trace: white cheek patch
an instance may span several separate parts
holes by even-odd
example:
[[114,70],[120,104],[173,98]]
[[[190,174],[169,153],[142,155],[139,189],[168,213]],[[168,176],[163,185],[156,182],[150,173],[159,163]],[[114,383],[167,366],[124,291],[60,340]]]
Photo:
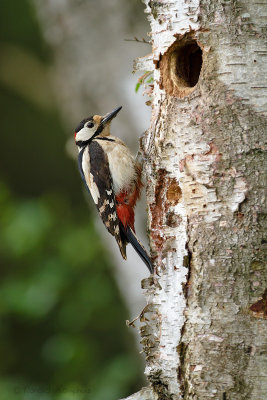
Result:
[[81,141],[86,141],[90,139],[93,136],[94,132],[93,130],[86,127],[83,128],[77,132],[76,137],[76,142]]

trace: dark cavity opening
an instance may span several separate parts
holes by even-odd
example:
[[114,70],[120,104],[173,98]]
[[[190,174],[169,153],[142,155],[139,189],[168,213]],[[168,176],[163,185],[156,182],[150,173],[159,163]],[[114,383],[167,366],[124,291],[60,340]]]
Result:
[[178,85],[182,87],[189,87],[187,88],[193,87],[197,84],[199,77],[202,65],[202,50],[198,45],[196,41],[192,41],[181,46],[177,48],[174,52],[176,67],[176,73],[178,80]]
[[197,42],[194,40],[178,45],[173,52],[171,56],[171,69],[175,70],[176,78],[176,85],[181,88],[189,88],[193,87],[197,84],[199,77],[202,65],[202,51]]
[[161,74],[160,85],[161,89],[165,89],[168,94],[174,96],[181,98],[188,96],[196,89],[200,76],[203,60],[203,55],[201,47],[191,33],[178,38],[163,55],[160,61],[160,76]]

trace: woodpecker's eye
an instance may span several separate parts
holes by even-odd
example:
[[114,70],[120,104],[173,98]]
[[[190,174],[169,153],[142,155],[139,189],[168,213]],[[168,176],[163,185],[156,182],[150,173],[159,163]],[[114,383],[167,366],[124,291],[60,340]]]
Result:
[[94,127],[94,123],[93,122],[89,122],[87,125],[88,128],[93,128]]

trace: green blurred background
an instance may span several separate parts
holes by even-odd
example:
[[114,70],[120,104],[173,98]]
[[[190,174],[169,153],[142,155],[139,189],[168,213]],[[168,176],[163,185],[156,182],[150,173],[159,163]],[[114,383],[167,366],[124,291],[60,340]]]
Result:
[[67,155],[65,150],[66,138],[60,114],[53,97],[53,92],[46,77],[46,71],[53,59],[53,52],[44,41],[33,4],[27,0],[1,0],[0,21],[0,107],[1,135],[0,158],[0,317],[0,399],[81,400],[85,399],[110,400],[122,398],[139,389],[143,382],[141,362],[136,350],[133,336],[124,324],[129,315],[117,288],[112,272],[113,268],[92,221],[93,207],[86,204],[76,164]]

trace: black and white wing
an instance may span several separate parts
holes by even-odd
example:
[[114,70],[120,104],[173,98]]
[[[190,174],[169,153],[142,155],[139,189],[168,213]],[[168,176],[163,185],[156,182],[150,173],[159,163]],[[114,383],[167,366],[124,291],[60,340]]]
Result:
[[116,206],[113,185],[108,162],[108,158],[100,144],[95,141],[93,141],[83,149],[79,154],[78,162],[79,164],[79,169],[83,180],[89,190],[94,201],[98,209],[99,214],[108,231],[115,237],[122,255],[125,260],[126,258],[126,243],[124,235],[121,235],[121,231],[119,221],[116,210]]

